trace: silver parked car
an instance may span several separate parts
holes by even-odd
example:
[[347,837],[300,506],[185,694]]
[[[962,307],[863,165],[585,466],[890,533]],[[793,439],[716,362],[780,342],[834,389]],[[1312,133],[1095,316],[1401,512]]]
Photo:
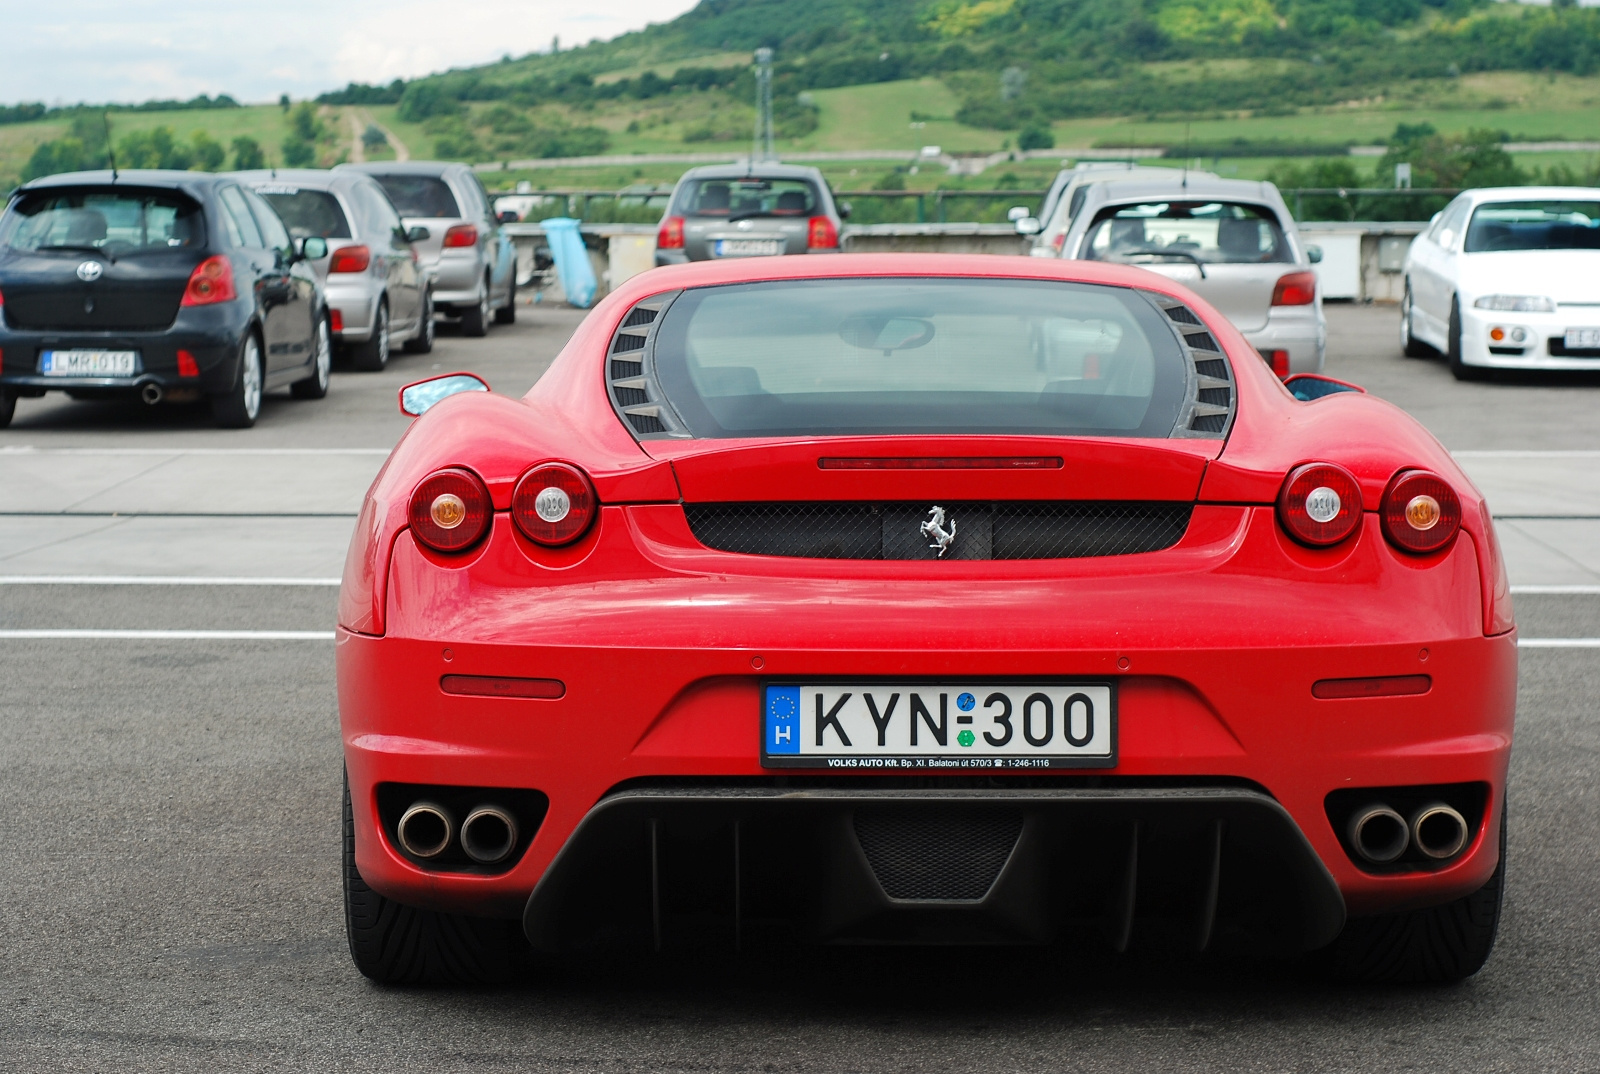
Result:
[[830,187],[817,168],[768,164],[693,167],[679,179],[658,232],[655,262],[658,266],[718,258],[839,252],[842,221],[849,216],[848,206],[835,203]]
[[235,173],[237,179],[270,203],[296,240],[317,235],[327,241],[328,254],[311,262],[325,288],[334,337],[356,368],[371,371],[384,369],[396,342],[415,354],[432,350],[434,327],[430,289],[415,248],[399,216],[381,187],[368,176],[330,171],[281,169]]
[[465,164],[437,162],[384,162],[339,165],[334,172],[360,172],[374,177],[401,213],[407,228],[423,228],[428,234],[415,242],[424,267],[432,272],[435,308],[441,313],[459,318],[463,335],[484,336],[492,313],[494,322],[507,325],[515,320],[516,260],[514,245],[500,225],[492,201],[472,169]]
[[[1138,165],[1121,161],[1086,161],[1058,172],[1040,207],[1037,216],[1028,215],[1026,206],[1014,208],[1009,212],[1019,234],[1032,237],[1029,256],[1053,258],[1060,256],[1068,228],[1082,206],[1088,187],[1094,183],[1149,179],[1160,182],[1175,174],[1174,169],[1157,166]],[[1215,178],[1214,173],[1191,171],[1187,175]]]
[[1303,244],[1292,216],[1272,183],[1220,178],[1172,169],[1170,177],[1089,183],[1062,245],[1062,257],[1136,264],[1174,279],[1200,294],[1233,323],[1280,377],[1323,369],[1326,334],[1320,288],[1312,266],[1322,256],[1319,248]]

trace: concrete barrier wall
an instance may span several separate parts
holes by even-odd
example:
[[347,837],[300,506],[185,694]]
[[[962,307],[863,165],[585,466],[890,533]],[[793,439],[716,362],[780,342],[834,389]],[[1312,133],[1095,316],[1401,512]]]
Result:
[[[1305,242],[1323,247],[1325,259],[1316,267],[1326,300],[1398,302],[1404,287],[1400,269],[1411,240],[1427,226],[1427,222],[1302,222],[1299,226]],[[1018,235],[1009,224],[929,223],[845,226],[840,240],[843,252],[917,252],[1025,255],[1032,240]],[[596,300],[631,277],[653,267],[656,226],[647,224],[601,224],[584,224],[581,230],[599,285]],[[504,225],[518,249],[519,287],[538,290],[543,301],[565,301],[553,272],[542,274],[535,267],[535,250],[544,244],[544,231],[535,222]]]

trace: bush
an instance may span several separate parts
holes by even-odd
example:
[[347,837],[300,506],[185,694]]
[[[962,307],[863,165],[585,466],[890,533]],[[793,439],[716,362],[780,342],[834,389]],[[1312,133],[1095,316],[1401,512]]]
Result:
[[226,157],[226,150],[221,144],[213,139],[204,131],[195,131],[191,137],[191,148],[193,160],[192,168],[199,171],[214,172],[221,170]]
[[406,86],[399,100],[397,114],[402,121],[419,122],[434,117],[459,115],[462,111],[462,104],[456,99],[448,95],[436,82],[416,82]]
[[234,156],[234,166],[236,170],[257,170],[266,167],[264,152],[259,143],[253,138],[241,136],[232,141],[231,146]]
[[1024,127],[1019,134],[1017,141],[1018,148],[1023,151],[1054,148],[1055,144],[1053,133],[1049,127],[1039,124],[1035,124]]

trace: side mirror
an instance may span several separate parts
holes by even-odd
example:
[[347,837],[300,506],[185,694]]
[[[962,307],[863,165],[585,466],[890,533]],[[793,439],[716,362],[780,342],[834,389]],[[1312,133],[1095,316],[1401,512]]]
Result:
[[841,220],[849,219],[853,210],[851,203],[847,201],[841,201],[836,203],[836,210]]
[[520,221],[520,217],[515,211],[509,210],[499,211],[497,218],[500,223],[515,223]]
[[405,386],[399,391],[399,407],[402,413],[410,417],[418,417],[447,397],[464,392],[487,392],[491,390],[484,380],[470,373],[452,373],[434,377]]
[[405,234],[408,242],[414,243],[424,241],[431,237],[431,233],[428,228],[421,226],[414,226],[407,229]]
[[316,236],[304,237],[293,241],[294,253],[294,260],[318,260],[326,256],[328,252],[327,242],[324,238]]
[[1306,247],[1307,260],[1312,264],[1322,263],[1324,255],[1323,250],[1319,245],[1309,244]]
[[1285,387],[1298,401],[1310,401],[1332,395],[1351,392],[1364,394],[1365,390],[1357,385],[1319,374],[1302,373],[1290,376],[1283,381]]
[[1008,221],[1015,223],[1032,215],[1026,206],[1014,206],[1008,210],[1007,217]]
[[1030,216],[1025,216],[1014,221],[1015,231],[1020,235],[1036,235],[1043,229],[1039,220]]

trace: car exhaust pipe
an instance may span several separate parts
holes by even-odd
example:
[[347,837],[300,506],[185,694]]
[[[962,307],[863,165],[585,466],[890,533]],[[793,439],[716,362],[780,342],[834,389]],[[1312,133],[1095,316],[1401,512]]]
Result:
[[141,389],[140,396],[143,402],[152,406],[161,402],[164,396],[164,391],[159,384],[152,382],[146,382]]
[[1347,829],[1350,844],[1363,859],[1373,864],[1387,864],[1396,860],[1406,851],[1411,839],[1411,829],[1404,817],[1388,806],[1374,803],[1357,810],[1351,815]]
[[1415,812],[1410,823],[1410,837],[1418,851],[1430,859],[1441,861],[1454,857],[1465,848],[1468,838],[1468,826],[1462,814],[1445,803],[1434,802],[1424,806]]
[[454,821],[448,810],[432,802],[418,801],[405,811],[397,826],[398,841],[405,852],[420,859],[435,859],[448,848],[454,835]]
[[477,864],[492,865],[505,860],[514,850],[518,841],[518,831],[515,819],[510,813],[496,806],[484,805],[473,810],[462,823],[460,839],[463,851]]

